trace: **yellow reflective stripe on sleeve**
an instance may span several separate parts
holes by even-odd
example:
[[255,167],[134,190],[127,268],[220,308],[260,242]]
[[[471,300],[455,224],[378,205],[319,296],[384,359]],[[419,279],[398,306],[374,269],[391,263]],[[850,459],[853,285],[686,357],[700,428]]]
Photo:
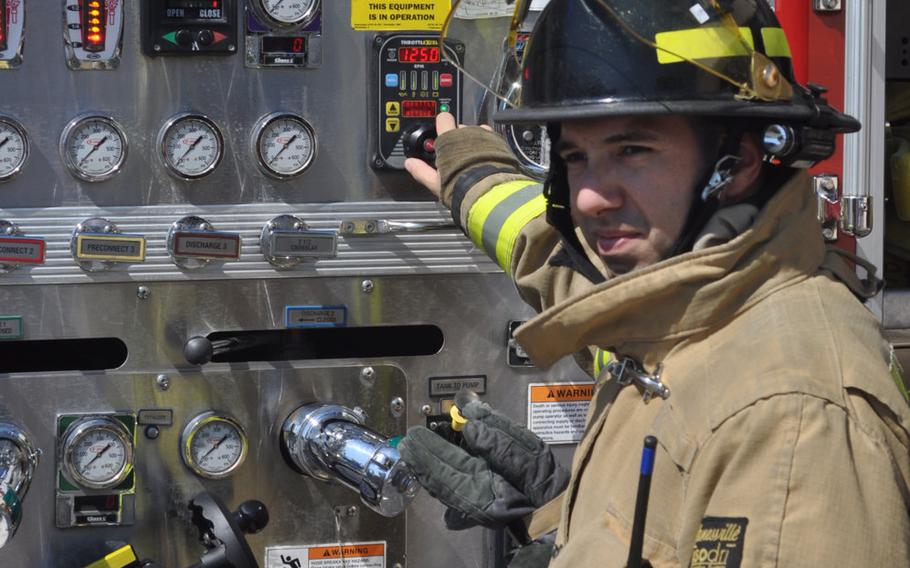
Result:
[[[658,33],[655,37],[655,43],[659,48],[657,54],[659,63],[665,64],[682,62],[686,59],[695,60],[710,59],[750,55],[739,36],[729,29],[722,26],[710,26]],[[750,28],[739,27],[740,33],[750,47],[754,50],[754,42]]]
[[890,368],[891,375],[904,399],[910,404],[910,392],[908,392],[908,388],[903,375],[903,369],[892,349]]
[[541,193],[520,207],[506,219],[499,233],[496,243],[496,261],[507,273],[511,274],[512,259],[515,242],[524,227],[531,221],[546,211],[546,200]]
[[765,48],[765,54],[769,57],[781,57],[792,58],[791,53],[786,35],[783,29],[779,28],[762,28],[761,33]]
[[[500,233],[502,228],[515,212],[540,195],[540,184],[530,180],[516,180],[495,186],[476,201],[468,212],[467,221],[467,234],[474,244],[481,248],[492,258],[498,261],[497,251]],[[508,271],[509,265],[502,267]]]
[[603,349],[597,348],[594,359],[594,372],[595,378],[598,378],[606,367],[613,357],[612,353]]

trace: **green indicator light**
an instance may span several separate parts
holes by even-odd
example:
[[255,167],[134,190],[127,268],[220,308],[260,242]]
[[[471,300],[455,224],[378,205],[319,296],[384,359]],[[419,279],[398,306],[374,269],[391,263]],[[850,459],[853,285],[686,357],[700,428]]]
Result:
[[450,108],[448,104],[441,104],[440,107],[440,111],[443,112],[449,112]]
[[170,42],[175,45],[177,45],[177,42],[175,38],[176,34],[176,31],[168,33],[162,36],[162,38]]

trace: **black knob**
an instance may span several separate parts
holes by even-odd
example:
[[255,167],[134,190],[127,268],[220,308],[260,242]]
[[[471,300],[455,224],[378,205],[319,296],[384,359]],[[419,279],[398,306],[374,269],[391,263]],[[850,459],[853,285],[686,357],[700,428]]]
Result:
[[422,123],[410,128],[403,133],[402,138],[403,150],[406,157],[418,158],[432,165],[435,163],[435,142],[437,135],[435,128],[431,123]]
[[179,29],[175,34],[175,40],[178,45],[186,47],[191,45],[193,41],[193,34],[187,29]]
[[196,365],[202,365],[210,362],[214,354],[214,347],[211,341],[205,337],[200,336],[196,336],[189,339],[184,346],[184,356],[189,363]]
[[203,46],[207,46],[212,44],[214,40],[214,35],[212,31],[207,29],[203,29],[198,32],[196,38],[198,44]]
[[269,514],[265,505],[261,502],[257,500],[249,500],[240,504],[237,510],[233,513],[234,519],[238,527],[246,534],[253,534],[257,533],[265,528],[269,521]]

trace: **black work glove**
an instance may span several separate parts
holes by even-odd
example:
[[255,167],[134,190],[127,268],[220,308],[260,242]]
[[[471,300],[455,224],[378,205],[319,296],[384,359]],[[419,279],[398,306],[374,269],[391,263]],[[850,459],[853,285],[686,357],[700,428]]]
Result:
[[456,446],[422,426],[412,427],[397,447],[403,459],[410,467],[426,490],[433,496],[448,506],[444,519],[448,529],[458,530],[480,525],[491,528],[501,528],[531,512],[556,497],[568,485],[569,473],[558,464],[547,445],[529,430],[512,422],[504,416],[493,411],[485,402],[473,401],[461,408],[461,415],[468,420],[462,431],[462,447]]

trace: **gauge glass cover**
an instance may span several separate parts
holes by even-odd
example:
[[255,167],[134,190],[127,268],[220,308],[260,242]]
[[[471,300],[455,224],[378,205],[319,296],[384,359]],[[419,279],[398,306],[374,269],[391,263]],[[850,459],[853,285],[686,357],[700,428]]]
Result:
[[196,417],[188,424],[183,436],[183,456],[187,466],[200,476],[215,479],[225,477],[230,474],[242,464],[246,456],[248,444],[245,434],[239,423],[228,417],[208,412]]
[[309,167],[315,155],[316,140],[313,128],[303,118],[290,114],[273,114],[263,118],[254,132],[253,145],[257,160],[261,170],[272,178],[285,179],[299,175]]
[[91,420],[83,425],[77,427],[66,437],[64,448],[66,469],[73,481],[80,485],[91,488],[107,488],[115,486],[124,480],[132,468],[132,449],[128,435],[124,429],[104,418]]
[[223,156],[223,138],[217,126],[208,118],[200,115],[183,115],[170,120],[162,130],[160,137],[161,152],[166,166],[171,173],[183,179],[197,179],[211,173],[219,164]]
[[24,130],[17,122],[0,116],[0,181],[4,181],[16,175],[22,168],[28,156],[28,141]]
[[318,0],[257,0],[265,14],[270,18],[281,24],[292,25],[299,25],[308,20]]
[[96,116],[75,119],[67,126],[61,138],[61,152],[66,166],[74,176],[85,181],[94,182],[106,180],[118,173],[125,161],[127,149],[126,137],[118,124],[108,117]]

